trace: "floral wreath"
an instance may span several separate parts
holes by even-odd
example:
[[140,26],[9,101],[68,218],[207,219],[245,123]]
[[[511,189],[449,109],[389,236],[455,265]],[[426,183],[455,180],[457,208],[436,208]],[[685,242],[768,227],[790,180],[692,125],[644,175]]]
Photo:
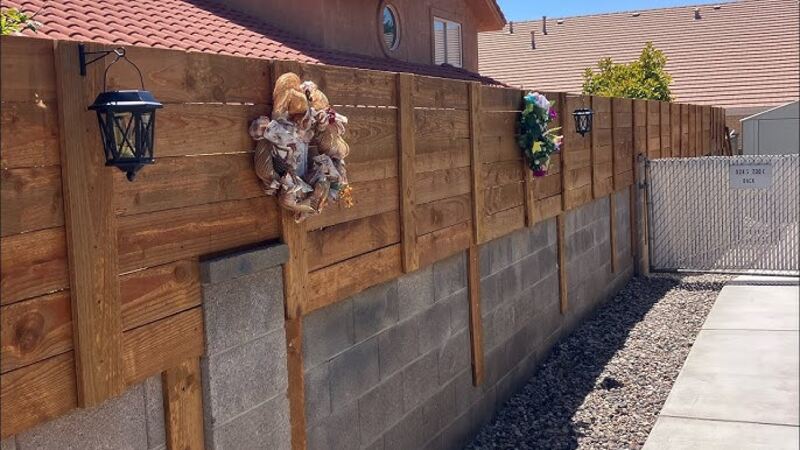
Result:
[[533,172],[535,176],[539,177],[547,175],[551,160],[551,155],[559,151],[561,146],[563,136],[554,134],[561,128],[548,129],[548,124],[558,116],[555,110],[555,102],[551,103],[545,96],[536,92],[530,92],[524,97],[525,107],[521,114],[519,124],[520,135],[517,142],[523,152],[527,165]]

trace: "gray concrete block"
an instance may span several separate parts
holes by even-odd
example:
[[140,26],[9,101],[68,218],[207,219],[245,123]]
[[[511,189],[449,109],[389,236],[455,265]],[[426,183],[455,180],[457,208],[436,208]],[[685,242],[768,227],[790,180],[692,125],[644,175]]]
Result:
[[204,283],[215,284],[239,277],[258,273],[282,265],[289,259],[289,247],[284,244],[271,244],[269,245],[229,254],[219,256],[201,261],[200,266],[201,278]]
[[483,394],[483,388],[486,384],[485,382],[482,386],[476,387],[473,384],[473,378],[471,370],[466,370],[457,375],[455,379],[451,384],[453,384],[455,391],[455,397],[456,401],[455,406],[457,415],[467,412],[470,408]]
[[433,263],[434,295],[435,302],[442,299],[458,291],[467,287],[467,274],[466,253],[462,252],[443,260]]
[[384,450],[385,446],[384,436],[380,436],[377,440],[363,448],[365,449],[363,450]]
[[385,450],[399,450],[418,449],[422,447],[429,438],[423,431],[426,425],[423,408],[419,407],[410,412],[398,423],[385,433]]
[[391,281],[368,289],[352,297],[354,313],[354,329],[356,342],[360,342],[397,323],[399,315],[397,282]]
[[470,434],[473,435],[484,425],[490,422],[494,417],[496,410],[496,392],[494,386],[486,390],[483,396],[475,403],[470,411],[471,419],[472,420]]
[[439,384],[444,384],[455,378],[456,375],[465,369],[469,368],[471,364],[470,347],[469,331],[465,329],[456,334],[447,341],[440,353],[439,360],[439,375],[438,380]]
[[438,378],[438,351],[434,351],[422,356],[412,363],[402,371],[403,385],[403,403],[405,411],[410,411],[420,404],[438,390],[439,387],[437,382]]
[[304,372],[304,390],[305,412],[306,421],[308,426],[312,426],[330,415],[331,411],[330,378],[330,363],[324,363]]
[[152,449],[166,444],[164,415],[163,388],[160,374],[146,379],[144,383],[144,392],[146,416],[148,449]]
[[516,390],[514,383],[517,378],[517,369],[515,366],[499,380],[495,388],[496,396],[495,410],[500,410],[513,395]]
[[567,241],[566,246],[566,258],[568,262],[574,261],[586,253],[594,244],[594,235],[592,229],[589,227],[584,227],[579,229],[575,232],[566,236]]
[[403,403],[403,378],[401,374],[396,375],[384,381],[358,399],[360,439],[363,446],[372,442],[403,417],[404,410]]
[[425,437],[426,441],[430,439],[439,433],[450,423],[456,418],[455,391],[455,385],[451,383],[445,385],[428,400],[422,405],[424,420],[424,425],[420,430]]
[[478,246],[479,270],[479,276],[482,278],[487,276],[491,274],[491,246],[488,244],[483,244]]
[[415,317],[399,323],[395,326],[386,330],[378,336],[380,375],[380,379],[385,379],[391,376],[416,358],[419,354],[419,317]]
[[213,435],[213,448],[217,450],[259,449],[268,450],[289,450],[291,446],[291,437],[288,398],[284,395],[277,396],[248,411],[216,429]]
[[360,440],[357,426],[358,422],[358,406],[356,401],[336,411],[326,420],[321,424],[307,430],[307,446],[309,450],[357,449],[360,447]]
[[539,222],[530,229],[530,253],[533,253],[550,245],[549,237],[552,220],[546,220],[548,221]]
[[579,212],[581,208],[568,210],[564,215],[565,235],[573,234],[573,233],[583,226],[579,222]]
[[433,269],[432,265],[414,272],[404,275],[397,279],[399,319],[402,320],[412,316],[423,310],[427,309],[434,301],[434,292]]
[[469,289],[463,289],[442,300],[440,302],[448,305],[450,312],[450,330],[454,333],[467,328],[469,324]]
[[442,434],[440,433],[434,437],[429,441],[422,446],[421,450],[443,450],[445,449],[443,441]]
[[274,330],[283,328],[284,318],[282,271],[281,266],[269,270],[216,284],[203,285],[203,308],[207,350],[207,354],[212,355],[265,335]]
[[498,287],[500,295],[500,300],[501,304],[509,301],[513,299],[521,292],[522,282],[522,264],[514,264],[504,269],[498,273]]
[[511,302],[501,304],[491,315],[491,320],[484,329],[484,349],[490,350],[502,344],[505,340],[509,338],[513,332],[514,320],[514,309],[515,305]]
[[473,415],[469,412],[465,412],[445,428],[442,433],[442,442],[445,449],[454,450],[461,450],[467,445],[472,438],[474,425]]
[[500,294],[499,283],[500,274],[493,274],[481,279],[480,284],[481,314],[484,316],[494,310],[499,304],[501,300]]
[[377,384],[380,378],[379,369],[378,339],[375,337],[358,344],[339,355],[331,361],[330,374],[330,382],[332,410],[335,411],[354,401]]
[[449,304],[442,302],[438,302],[419,316],[419,353],[423,354],[436,348],[442,347],[446,341],[452,334],[450,327],[450,311]]
[[75,409],[64,415],[15,436],[17,450],[40,450],[131,449],[147,449],[146,415],[143,383],[128,390],[120,396],[106,401],[96,408],[82,409]]
[[508,341],[508,350],[510,362],[512,366],[518,365],[521,361],[531,354],[535,349],[529,335],[530,327],[526,326],[518,330]]
[[531,244],[531,231],[527,228],[522,228],[511,233],[508,237],[511,248],[511,259],[512,263],[517,262],[531,253],[532,253]]
[[286,391],[288,384],[286,346],[284,329],[280,329],[261,338],[219,354],[203,358],[202,363],[208,388],[204,400],[205,407],[210,409],[210,424],[215,427],[231,420],[236,416],[251,409],[278,394]]
[[509,236],[504,236],[484,244],[488,248],[490,262],[489,273],[496,273],[508,266],[512,263],[512,244]]
[[14,436],[10,436],[1,440],[0,441],[0,450],[17,450],[15,438]]
[[334,304],[313,312],[303,318],[303,345],[304,367],[308,369],[324,361],[352,346],[355,342],[353,302],[349,299]]

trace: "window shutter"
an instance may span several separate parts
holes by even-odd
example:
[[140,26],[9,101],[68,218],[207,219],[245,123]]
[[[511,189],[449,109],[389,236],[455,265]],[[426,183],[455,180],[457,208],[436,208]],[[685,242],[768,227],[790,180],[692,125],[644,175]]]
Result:
[[445,23],[439,20],[434,20],[434,63],[438,65],[442,64],[446,62],[445,33]]
[[461,55],[462,55],[461,32],[461,25],[457,23],[451,22],[447,24],[446,52],[447,56],[447,62],[452,65],[458,67],[462,67]]

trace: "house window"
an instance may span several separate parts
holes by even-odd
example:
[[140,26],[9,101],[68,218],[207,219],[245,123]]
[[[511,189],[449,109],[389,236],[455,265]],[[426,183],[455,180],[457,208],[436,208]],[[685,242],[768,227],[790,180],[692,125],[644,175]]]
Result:
[[461,24],[448,20],[434,17],[433,25],[434,33],[434,63],[438,65],[446,63],[458,67],[462,67],[462,45]]
[[385,5],[382,11],[382,38],[386,48],[389,50],[395,50],[399,43],[399,35],[398,16],[395,8],[390,5]]

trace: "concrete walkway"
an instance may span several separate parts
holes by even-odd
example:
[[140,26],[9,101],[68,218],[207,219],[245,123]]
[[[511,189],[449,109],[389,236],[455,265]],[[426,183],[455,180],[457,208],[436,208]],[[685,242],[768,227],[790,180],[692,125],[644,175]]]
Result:
[[742,276],[731,281],[723,289],[697,338],[645,445],[644,450],[685,449],[721,450],[778,449],[797,450],[800,446],[800,326],[798,278]]

